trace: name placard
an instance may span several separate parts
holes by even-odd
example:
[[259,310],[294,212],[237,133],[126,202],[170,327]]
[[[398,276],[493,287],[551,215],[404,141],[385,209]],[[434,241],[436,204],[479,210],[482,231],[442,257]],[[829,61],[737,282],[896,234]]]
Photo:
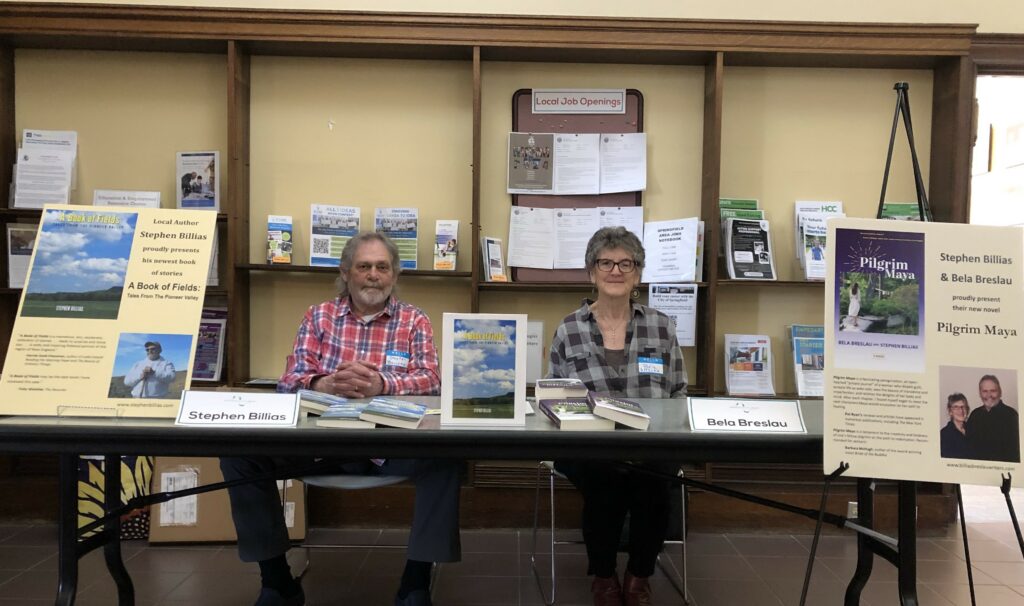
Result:
[[688,398],[688,408],[691,431],[778,433],[807,433],[799,403],[794,400],[766,400],[707,398]]
[[245,392],[197,391],[187,390],[183,392],[176,425],[187,426],[232,427],[293,427],[297,425],[299,405],[298,394],[256,393]]
[[625,114],[625,107],[626,93],[625,89],[532,89],[532,113],[537,114]]

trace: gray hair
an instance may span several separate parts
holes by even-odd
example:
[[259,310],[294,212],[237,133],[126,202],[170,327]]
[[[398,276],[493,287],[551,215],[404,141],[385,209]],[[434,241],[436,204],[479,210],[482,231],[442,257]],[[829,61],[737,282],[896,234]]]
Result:
[[989,381],[994,383],[1001,392],[1001,386],[999,380],[995,375],[991,374],[985,374],[979,381],[979,390],[982,383],[986,381]]
[[[356,252],[362,244],[372,241],[378,241],[386,247],[391,258],[392,270],[396,278],[401,271],[401,264],[399,250],[392,240],[385,235],[374,231],[363,231],[347,241],[342,251],[339,264],[339,274],[346,274],[351,270]],[[338,295],[343,298],[349,294],[347,282],[339,275],[336,281]]]
[[948,396],[947,401],[947,412],[950,412],[954,403],[959,402],[963,402],[965,406],[967,413],[970,413],[970,407],[969,402],[966,396],[959,392],[954,392]]
[[637,236],[632,232],[621,226],[601,228],[592,236],[587,245],[585,256],[586,269],[593,270],[596,265],[598,254],[605,250],[620,248],[630,254],[638,270],[643,269],[645,262],[645,252],[642,244]]

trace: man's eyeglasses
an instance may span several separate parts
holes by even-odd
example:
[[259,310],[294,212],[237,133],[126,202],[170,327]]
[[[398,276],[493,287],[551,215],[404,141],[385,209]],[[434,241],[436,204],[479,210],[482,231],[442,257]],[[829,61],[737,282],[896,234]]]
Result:
[[355,271],[361,274],[368,274],[372,269],[376,268],[377,272],[381,274],[388,274],[392,272],[392,267],[390,263],[379,263],[375,264],[369,263],[357,263],[352,267]]
[[616,262],[609,259],[598,259],[595,264],[600,271],[607,272],[611,272],[613,268],[618,267],[622,274],[630,273],[636,269],[636,262],[630,259],[627,259]]

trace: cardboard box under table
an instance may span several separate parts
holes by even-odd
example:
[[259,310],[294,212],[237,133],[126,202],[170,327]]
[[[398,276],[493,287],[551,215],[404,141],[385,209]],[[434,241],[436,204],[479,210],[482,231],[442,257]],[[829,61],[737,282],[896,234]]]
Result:
[[[229,499],[227,490],[217,490],[170,501],[153,506],[149,539],[151,543],[194,542],[229,542],[237,539],[231,516]],[[223,481],[218,458],[157,457],[154,467],[152,489],[153,493],[173,490],[179,490]],[[287,480],[277,482],[284,496],[285,516],[290,538],[297,541],[305,538],[306,531],[305,490],[302,482],[297,480]]]

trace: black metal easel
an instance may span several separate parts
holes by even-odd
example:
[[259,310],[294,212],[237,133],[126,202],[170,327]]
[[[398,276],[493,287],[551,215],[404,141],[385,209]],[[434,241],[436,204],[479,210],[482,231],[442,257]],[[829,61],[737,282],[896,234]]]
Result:
[[881,218],[886,195],[887,186],[899,120],[902,116],[910,150],[913,168],[919,214],[921,221],[933,221],[932,214],[929,205],[914,140],[909,101],[909,82],[896,82],[893,87],[897,94],[897,99],[886,160],[882,182],[879,202],[875,218]]

